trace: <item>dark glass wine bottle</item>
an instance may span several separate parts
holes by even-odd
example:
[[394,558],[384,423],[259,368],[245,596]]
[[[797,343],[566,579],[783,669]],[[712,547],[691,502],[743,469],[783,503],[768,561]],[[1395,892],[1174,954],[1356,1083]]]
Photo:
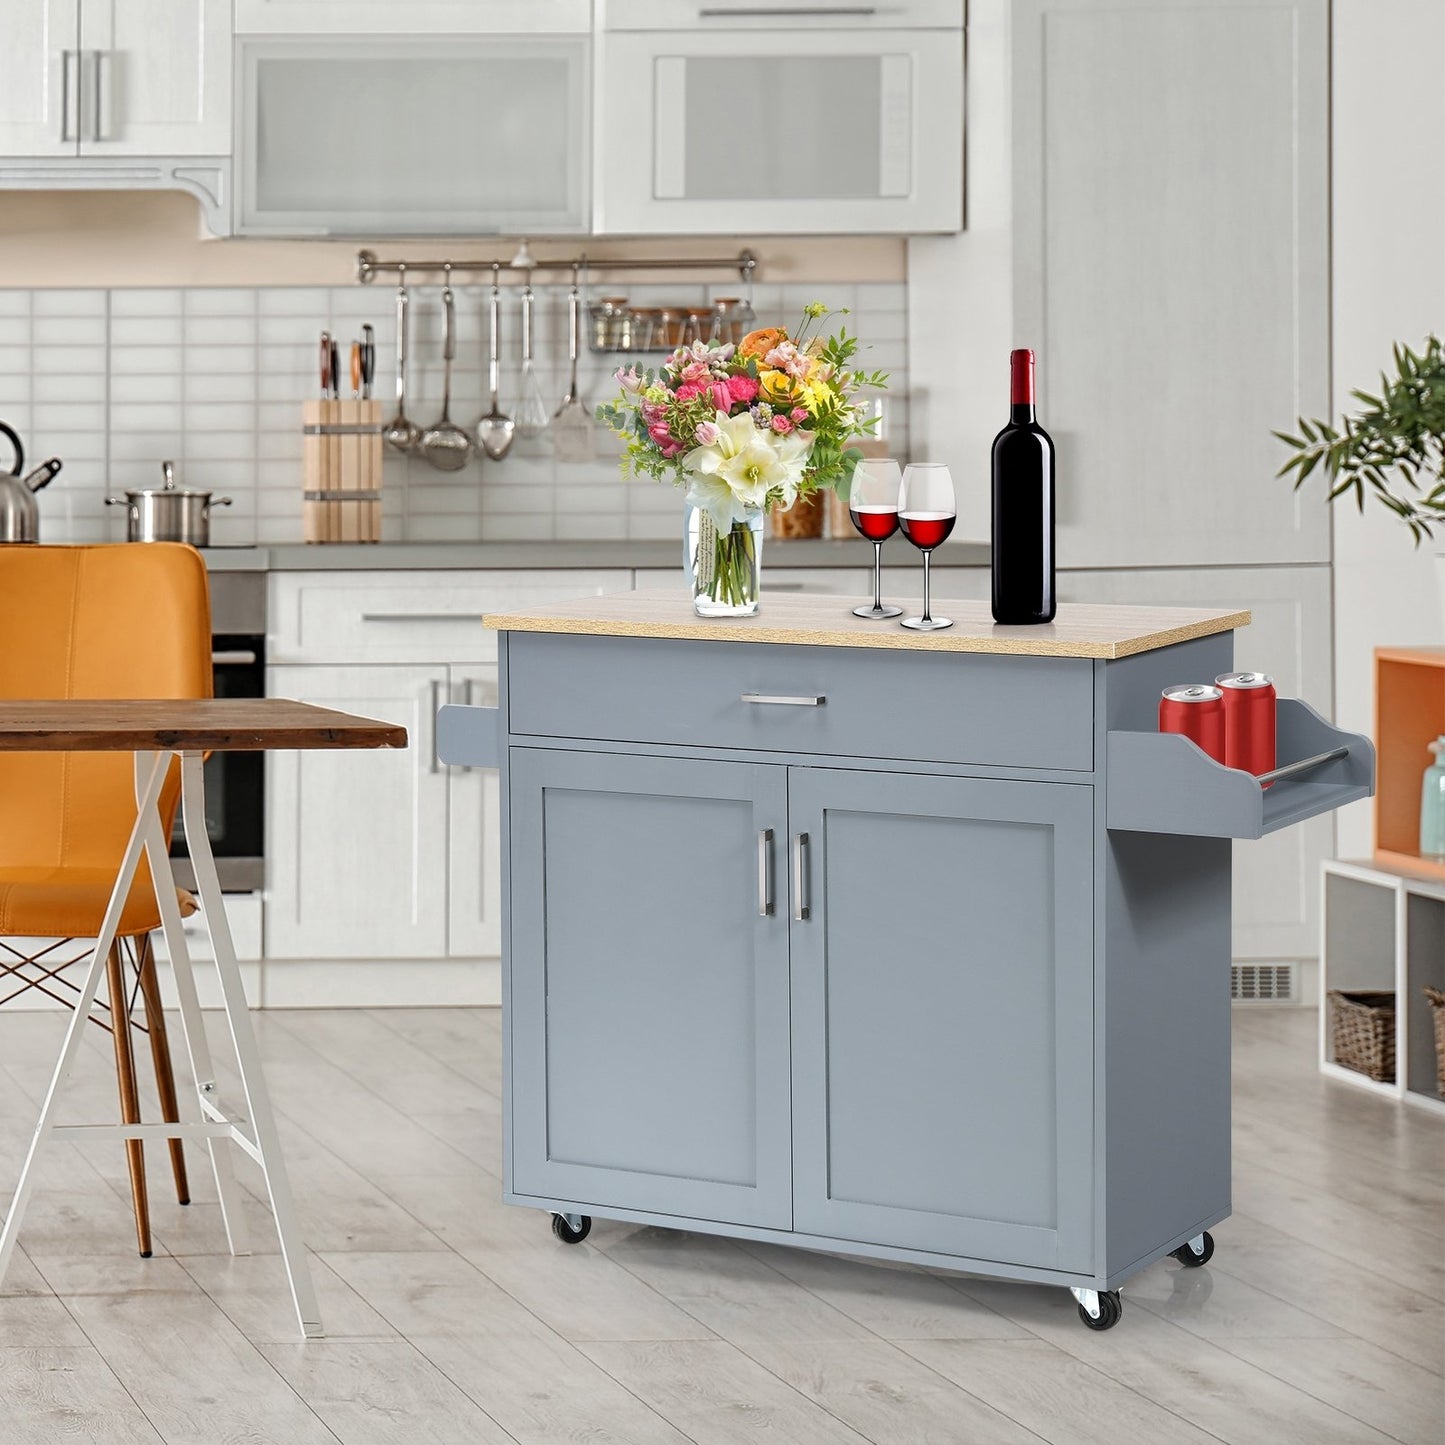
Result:
[[992,616],[1000,624],[1044,624],[1055,617],[1054,454],[1053,441],[1035,419],[1034,351],[1019,348],[1010,353],[1011,401],[1009,424],[996,436],[992,448]]

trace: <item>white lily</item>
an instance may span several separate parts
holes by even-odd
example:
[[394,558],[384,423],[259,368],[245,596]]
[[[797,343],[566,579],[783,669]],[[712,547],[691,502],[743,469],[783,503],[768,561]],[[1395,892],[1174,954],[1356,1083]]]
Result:
[[721,532],[729,530],[733,522],[743,520],[750,509],[762,509],[774,488],[781,492],[783,506],[792,505],[814,440],[810,434],[779,435],[759,429],[747,411],[731,418],[719,410],[713,419],[719,433],[716,442],[690,450],[682,459],[689,477],[688,502],[708,512]]

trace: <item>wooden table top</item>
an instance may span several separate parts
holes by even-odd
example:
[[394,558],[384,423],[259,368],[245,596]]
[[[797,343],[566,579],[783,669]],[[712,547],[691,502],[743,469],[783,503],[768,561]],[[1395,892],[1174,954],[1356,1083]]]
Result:
[[901,627],[897,619],[882,622],[854,617],[850,609],[872,597],[768,593],[765,580],[760,611],[755,617],[717,620],[696,617],[689,592],[653,589],[578,599],[516,613],[487,614],[483,625],[496,630],[909,650],[1116,659],[1248,625],[1252,617],[1248,610],[1072,604],[1060,604],[1054,623],[1036,626],[999,626],[993,622],[988,602],[934,598],[933,615],[954,619],[953,628],[921,633]]
[[405,727],[284,699],[165,700],[0,700],[0,751],[236,751],[393,748],[407,747]]

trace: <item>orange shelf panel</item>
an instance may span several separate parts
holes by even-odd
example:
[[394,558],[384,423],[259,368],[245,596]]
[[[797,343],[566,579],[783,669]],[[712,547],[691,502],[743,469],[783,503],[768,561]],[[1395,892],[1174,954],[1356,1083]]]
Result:
[[1432,759],[1427,746],[1445,732],[1445,648],[1380,648],[1376,650],[1376,708],[1377,782],[1375,814],[1375,846],[1377,860],[1403,864],[1433,877],[1445,877],[1445,866],[1423,861],[1418,857],[1421,790],[1424,770]]

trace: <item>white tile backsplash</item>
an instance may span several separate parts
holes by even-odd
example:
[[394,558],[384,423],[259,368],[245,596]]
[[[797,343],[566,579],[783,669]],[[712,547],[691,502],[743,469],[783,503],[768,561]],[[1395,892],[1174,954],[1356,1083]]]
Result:
[[[237,545],[300,541],[300,401],[319,395],[318,342],[322,328],[337,336],[345,374],[350,344],[366,321],[376,329],[375,391],[389,419],[395,390],[395,292],[387,287],[343,288],[286,287],[0,290],[0,416],[23,434],[28,458],[62,457],[65,469],[41,496],[42,536],[51,541],[97,541],[124,535],[122,509],[104,507],[105,496],[159,482],[161,460],[174,458],[185,483],[231,495],[235,503],[213,514],[214,540]],[[438,474],[419,459],[386,455],[383,536],[398,541],[672,538],[678,537],[681,495],[673,486],[621,480],[615,464],[620,445],[599,426],[594,463],[556,463],[546,445],[516,448],[503,462],[475,461],[461,474]],[[761,324],[796,322],[801,305],[815,299],[852,312],[845,323],[871,346],[860,358],[864,365],[892,371],[886,426],[896,453],[907,454],[906,291],[899,283],[758,283],[752,297]],[[442,392],[440,287],[413,284],[407,413],[422,428],[438,419]],[[486,287],[457,285],[458,352],[453,374],[452,416],[469,427],[486,408]],[[535,369],[548,402],[559,402],[566,386],[566,286],[537,287]],[[743,291],[740,282],[705,284],[682,280],[673,284],[593,286],[591,295],[628,293],[636,305],[695,305]],[[501,399],[512,410],[520,388],[520,292],[510,285],[503,297]],[[611,372],[626,358],[586,350],[586,313],[578,386],[589,406],[612,394]]]

